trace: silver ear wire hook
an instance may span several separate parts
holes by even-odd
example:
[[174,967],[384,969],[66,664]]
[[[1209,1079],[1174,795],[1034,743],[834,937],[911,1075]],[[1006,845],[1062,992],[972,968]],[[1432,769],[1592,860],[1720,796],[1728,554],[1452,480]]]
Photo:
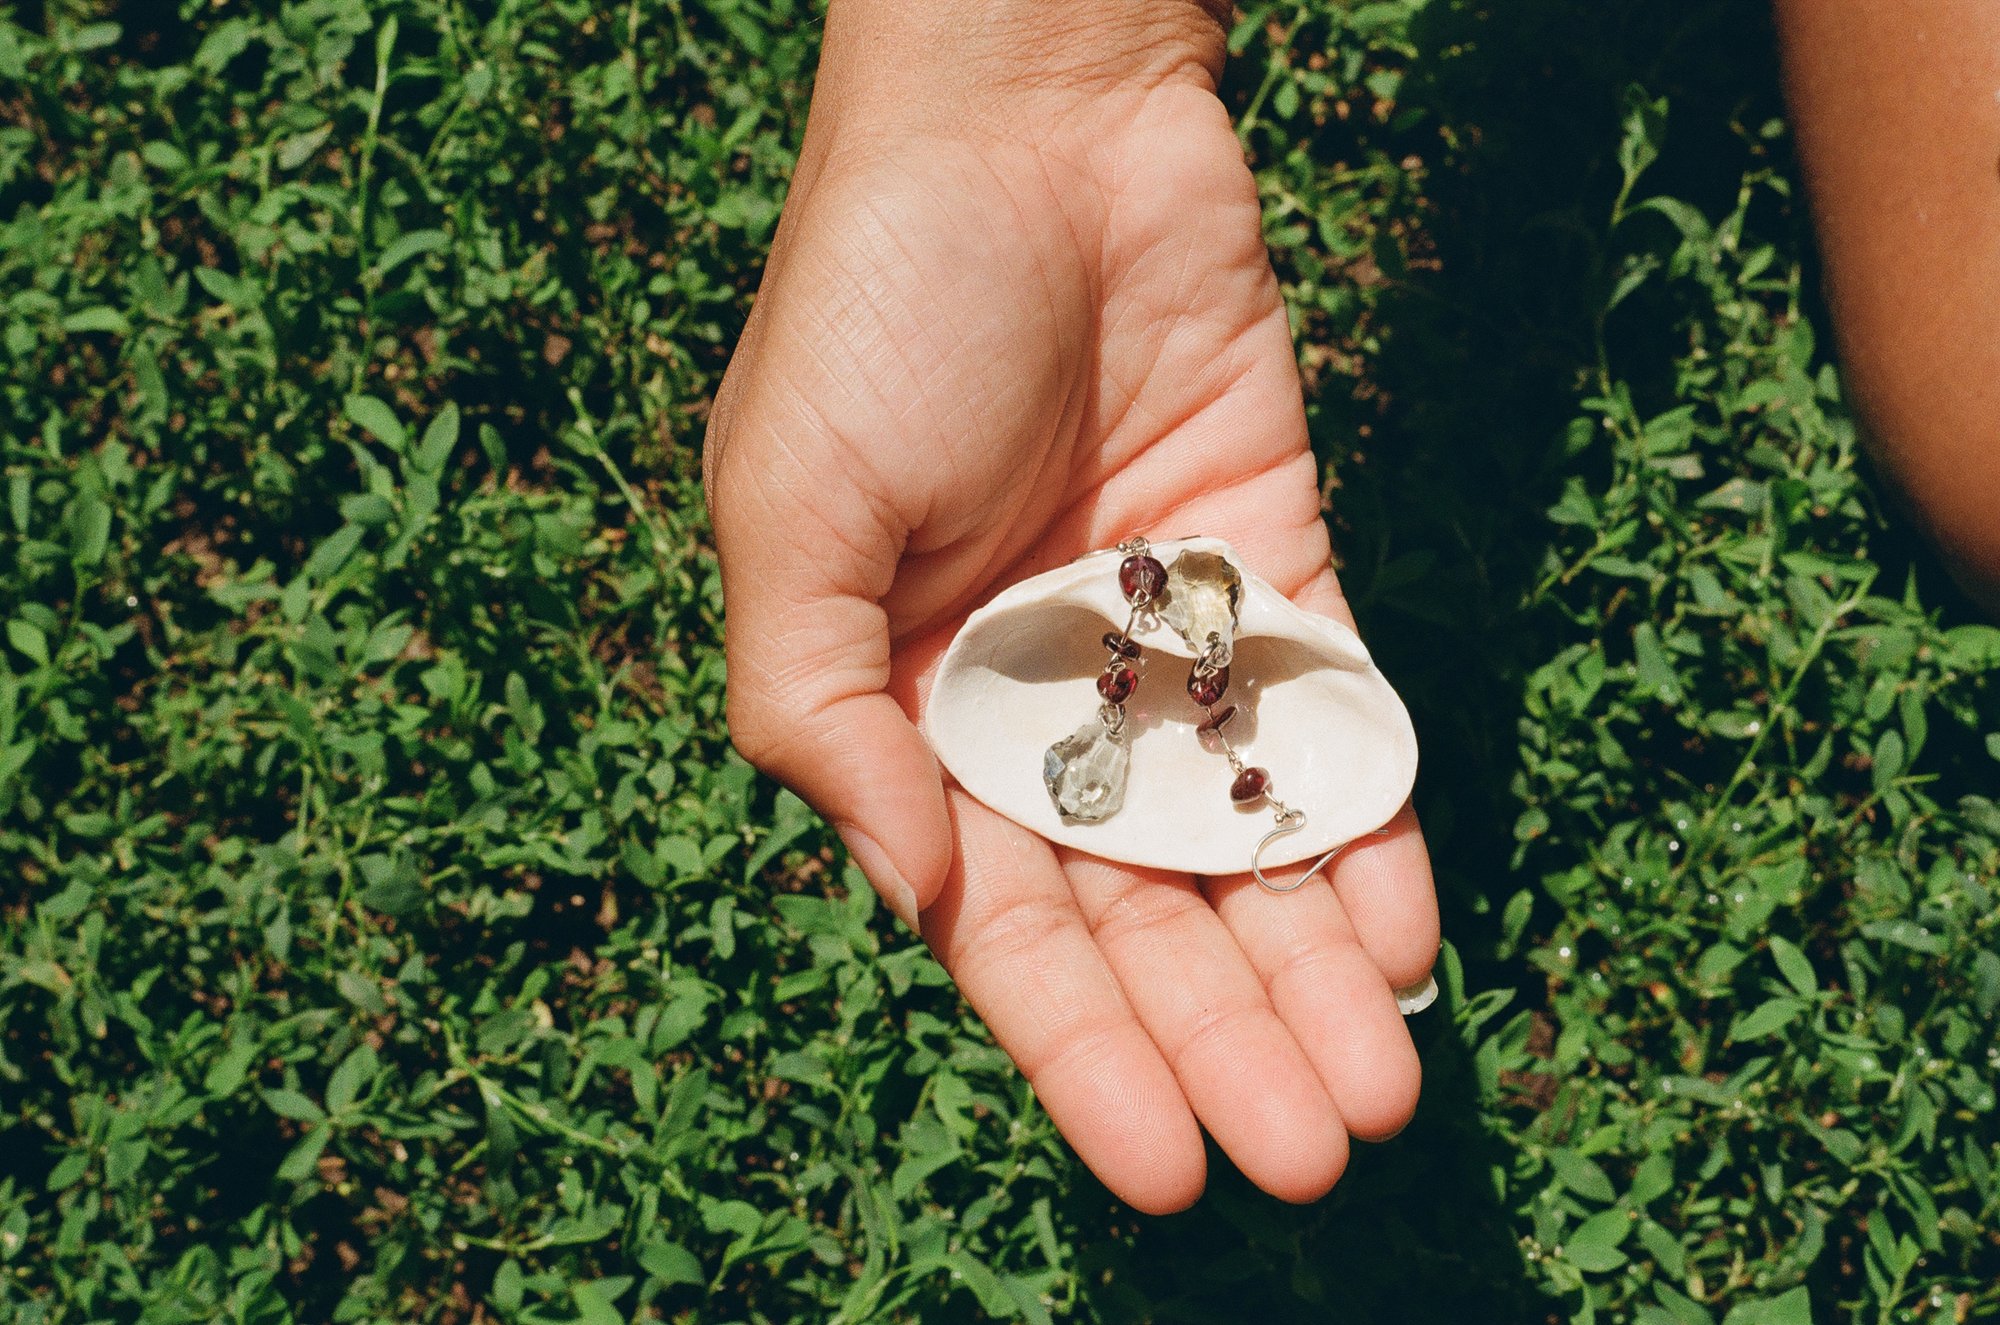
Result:
[[[1257,883],[1271,893],[1288,893],[1300,889],[1342,852],[1360,840],[1359,838],[1337,845],[1323,854],[1295,881],[1287,885],[1274,884],[1267,879],[1261,867],[1261,859],[1270,843],[1275,839],[1303,829],[1306,823],[1304,811],[1288,808],[1279,813],[1276,826],[1263,837],[1254,851],[1251,872]],[[1385,836],[1390,831],[1386,828],[1378,828],[1363,836]]]

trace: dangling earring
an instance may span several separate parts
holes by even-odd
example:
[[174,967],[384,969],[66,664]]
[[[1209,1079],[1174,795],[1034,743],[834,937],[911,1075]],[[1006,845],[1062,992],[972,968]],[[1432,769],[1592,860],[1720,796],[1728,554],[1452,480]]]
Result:
[[1132,538],[1120,543],[1116,549],[1124,555],[1118,570],[1120,590],[1131,608],[1125,626],[1101,636],[1109,657],[1096,682],[1100,703],[1096,716],[1045,751],[1043,777],[1052,801],[1065,820],[1090,823],[1106,819],[1121,809],[1130,765],[1130,743],[1125,731],[1126,705],[1136,691],[1143,651],[1131,636],[1143,619],[1150,615],[1166,583],[1167,571],[1151,554],[1146,539]]
[[1221,552],[1184,550],[1166,567],[1153,555],[1148,540],[1134,537],[1117,545],[1119,590],[1129,609],[1125,627],[1101,636],[1108,658],[1096,682],[1100,700],[1096,714],[1070,735],[1049,746],[1044,754],[1043,777],[1049,796],[1065,823],[1093,824],[1112,817],[1123,805],[1131,758],[1126,706],[1136,692],[1144,653],[1132,636],[1163,623],[1175,630],[1193,654],[1193,663],[1185,686],[1190,699],[1204,711],[1197,738],[1213,738],[1234,773],[1228,795],[1237,806],[1269,805],[1275,822],[1253,850],[1248,868],[1258,884],[1271,893],[1295,892],[1328,865],[1351,841],[1325,852],[1293,883],[1278,885],[1265,876],[1261,862],[1273,841],[1306,828],[1307,814],[1277,798],[1268,769],[1247,764],[1223,731],[1238,709],[1234,703],[1218,708],[1227,694],[1243,589],[1242,572]]
[[1246,806],[1262,801],[1273,809],[1275,824],[1254,849],[1249,870],[1258,884],[1270,892],[1287,893],[1299,889],[1352,843],[1344,843],[1324,853],[1294,882],[1282,885],[1271,882],[1262,871],[1261,858],[1274,840],[1302,830],[1308,822],[1304,811],[1287,805],[1274,794],[1269,770],[1247,764],[1230,743],[1224,729],[1237,712],[1235,703],[1216,709],[1228,691],[1241,582],[1240,572],[1224,558],[1216,554],[1187,552],[1178,557],[1166,574],[1165,603],[1159,615],[1180,634],[1196,654],[1185,687],[1190,698],[1206,715],[1197,728],[1197,737],[1213,737],[1235,775],[1228,792],[1233,803]]

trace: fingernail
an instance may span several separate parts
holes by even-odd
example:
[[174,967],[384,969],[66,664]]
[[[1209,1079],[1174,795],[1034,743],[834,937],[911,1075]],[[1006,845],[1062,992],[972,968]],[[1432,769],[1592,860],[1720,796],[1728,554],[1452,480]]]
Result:
[[890,860],[889,856],[872,837],[852,826],[837,826],[836,830],[855,864],[860,867],[889,908],[908,926],[914,930],[918,927],[918,909],[914,892]]

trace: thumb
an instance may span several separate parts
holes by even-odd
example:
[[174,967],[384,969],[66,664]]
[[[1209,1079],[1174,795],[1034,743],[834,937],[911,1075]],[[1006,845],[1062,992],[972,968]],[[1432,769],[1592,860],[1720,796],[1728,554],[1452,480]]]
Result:
[[893,911],[909,926],[940,891],[951,861],[952,837],[939,769],[920,732],[889,694],[892,643],[881,599],[892,583],[909,532],[892,513],[893,505],[862,489],[843,447],[799,418],[782,441],[748,411],[730,411],[726,440],[712,429],[707,459],[709,499],[723,581],[728,722],[733,743],[748,761],[796,792],[836,828],[852,857]]

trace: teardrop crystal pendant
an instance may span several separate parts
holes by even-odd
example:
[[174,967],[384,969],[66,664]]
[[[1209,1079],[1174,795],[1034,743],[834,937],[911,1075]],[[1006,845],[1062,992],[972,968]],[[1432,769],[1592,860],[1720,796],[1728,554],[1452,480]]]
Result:
[[1044,759],[1044,779],[1053,803],[1068,821],[1094,823],[1116,813],[1123,803],[1130,762],[1130,744],[1094,718],[1047,749]]

